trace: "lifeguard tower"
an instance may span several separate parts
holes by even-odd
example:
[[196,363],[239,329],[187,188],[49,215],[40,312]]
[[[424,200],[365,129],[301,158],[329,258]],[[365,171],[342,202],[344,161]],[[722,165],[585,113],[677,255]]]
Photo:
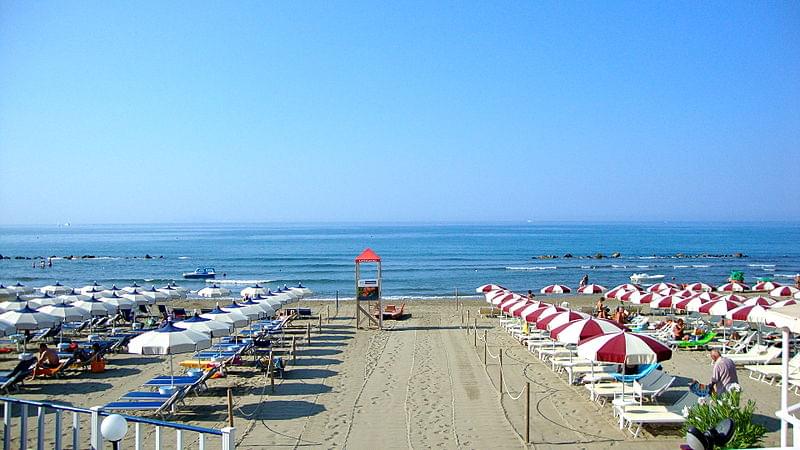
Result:
[[[381,299],[381,258],[371,248],[366,248],[362,253],[355,258],[356,303],[356,329],[361,328],[362,314],[367,320],[366,322],[369,327],[370,322],[382,330],[383,317]],[[376,264],[375,268],[369,273],[375,278],[362,278],[362,269],[361,265],[367,263],[372,263]],[[372,311],[377,311],[377,315],[373,315]]]

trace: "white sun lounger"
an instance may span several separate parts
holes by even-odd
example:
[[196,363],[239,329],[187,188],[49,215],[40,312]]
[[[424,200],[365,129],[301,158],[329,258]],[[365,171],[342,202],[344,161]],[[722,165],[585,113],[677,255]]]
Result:
[[779,357],[782,349],[778,347],[767,347],[760,345],[756,345],[747,352],[743,354],[726,355],[725,357],[731,360],[736,365],[746,365],[767,364],[773,361]]
[[689,391],[680,398],[677,402],[672,405],[667,406],[659,405],[634,405],[622,406],[620,409],[620,415],[623,422],[628,424],[628,429],[632,434],[634,438],[638,437],[641,431],[643,425],[657,424],[662,425],[682,425],[686,420],[683,414],[683,408],[692,408],[700,397]]

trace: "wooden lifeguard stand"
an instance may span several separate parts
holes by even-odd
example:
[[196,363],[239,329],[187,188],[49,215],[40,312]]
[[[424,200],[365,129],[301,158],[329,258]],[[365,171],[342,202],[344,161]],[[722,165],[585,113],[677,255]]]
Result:
[[[382,321],[383,311],[381,301],[381,258],[371,248],[366,248],[360,255],[355,258],[356,305],[356,329],[360,328],[362,315],[368,319],[367,324],[371,322],[379,328],[377,329],[382,329]],[[361,279],[361,263],[377,263],[377,273],[376,278],[366,279]],[[372,314],[372,311],[379,311],[377,317]],[[366,304],[362,307],[362,301]]]

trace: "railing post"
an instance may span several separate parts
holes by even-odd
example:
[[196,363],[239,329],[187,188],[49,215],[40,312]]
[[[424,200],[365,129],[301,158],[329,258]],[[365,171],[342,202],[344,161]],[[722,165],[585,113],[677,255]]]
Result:
[[220,430],[222,433],[222,443],[221,450],[235,450],[236,446],[235,441],[235,427],[225,427]]
[[80,428],[79,417],[77,412],[73,412],[72,417],[72,449],[80,449]]
[[161,450],[161,427],[156,425],[155,430],[155,434],[154,436],[155,440],[155,444],[154,449],[157,450]]
[[55,424],[54,432],[55,436],[54,445],[54,450],[62,450],[62,414],[60,409],[55,409]]
[[526,398],[525,413],[525,442],[526,444],[530,443],[530,382],[526,382],[525,391]]
[[135,439],[134,444],[134,449],[137,450],[142,450],[142,447],[141,424],[137,422],[134,425],[135,434],[134,439]]
[[37,410],[37,444],[36,446],[37,450],[44,450],[45,448],[44,444],[45,438],[45,410],[44,406],[39,406]]
[[90,408],[91,412],[90,441],[90,448],[93,450],[103,450],[103,441],[102,436],[100,430],[101,422],[99,412],[101,407],[95,406]]
[[310,345],[311,343],[311,324],[309,323],[307,323],[307,345]]
[[11,420],[12,414],[12,404],[7,401],[4,404],[3,431],[4,431],[3,445],[3,449],[6,450],[10,449],[10,445],[12,429],[12,424]]
[[475,318],[474,321],[474,347],[477,347],[477,318]]
[[176,450],[182,450],[183,448],[183,437],[182,430],[178,429],[177,431],[176,429]]
[[484,366],[487,366],[488,363],[487,358],[487,330],[484,330],[484,354],[483,356]]
[[25,404],[21,404],[20,423],[20,450],[27,450],[27,432],[28,406]]
[[198,440],[198,450],[205,450],[205,437],[204,433],[199,433]]
[[503,350],[501,347],[499,350],[499,397],[502,404],[503,390]]

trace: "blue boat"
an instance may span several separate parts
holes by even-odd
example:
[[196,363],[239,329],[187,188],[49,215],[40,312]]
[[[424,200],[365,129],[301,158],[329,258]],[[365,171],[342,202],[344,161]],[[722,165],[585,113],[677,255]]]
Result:
[[187,272],[182,274],[184,279],[211,279],[215,278],[215,268],[198,268],[193,272]]

